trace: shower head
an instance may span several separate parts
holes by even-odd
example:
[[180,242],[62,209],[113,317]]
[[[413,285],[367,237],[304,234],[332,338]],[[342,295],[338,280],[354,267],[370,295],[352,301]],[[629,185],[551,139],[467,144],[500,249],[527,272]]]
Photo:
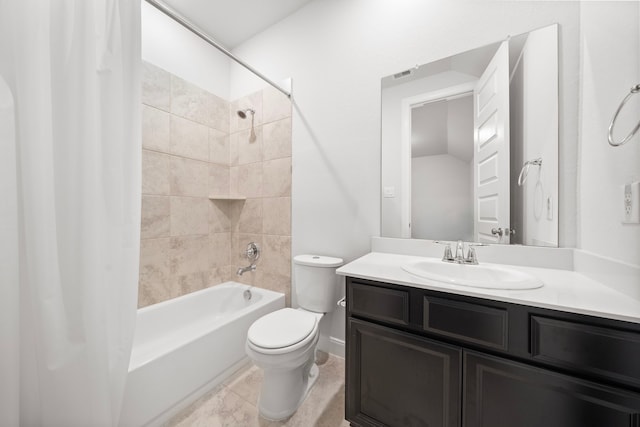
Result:
[[252,109],[249,108],[244,110],[239,110],[238,109],[237,114],[241,119],[245,119],[247,116],[246,112],[247,113],[249,113],[253,116],[255,113],[256,112]]

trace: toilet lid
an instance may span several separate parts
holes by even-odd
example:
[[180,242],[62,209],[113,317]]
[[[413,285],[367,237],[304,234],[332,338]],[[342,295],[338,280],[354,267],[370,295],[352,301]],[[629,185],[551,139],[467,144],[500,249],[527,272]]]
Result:
[[289,308],[284,308],[265,315],[253,323],[248,331],[248,338],[254,345],[268,349],[273,349],[287,347],[295,344],[303,340],[313,332],[317,321],[314,315],[302,311]]

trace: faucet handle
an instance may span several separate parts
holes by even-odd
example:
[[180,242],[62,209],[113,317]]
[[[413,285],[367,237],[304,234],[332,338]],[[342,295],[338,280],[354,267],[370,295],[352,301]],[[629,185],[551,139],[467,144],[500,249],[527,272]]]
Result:
[[454,258],[452,252],[451,246],[450,244],[446,244],[444,251],[444,254],[442,259],[443,261],[447,261],[449,262],[454,260]]
[[464,258],[464,263],[468,264],[477,265],[478,263],[475,248],[476,245],[470,245],[468,249],[467,255],[465,259]]

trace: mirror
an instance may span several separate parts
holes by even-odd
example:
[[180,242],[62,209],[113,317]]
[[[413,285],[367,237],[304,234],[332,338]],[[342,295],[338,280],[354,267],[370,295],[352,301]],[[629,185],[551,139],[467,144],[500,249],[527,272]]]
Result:
[[556,24],[539,29],[382,78],[382,166],[381,177],[382,236],[442,240],[460,240],[490,243],[517,244],[558,247],[558,29]]

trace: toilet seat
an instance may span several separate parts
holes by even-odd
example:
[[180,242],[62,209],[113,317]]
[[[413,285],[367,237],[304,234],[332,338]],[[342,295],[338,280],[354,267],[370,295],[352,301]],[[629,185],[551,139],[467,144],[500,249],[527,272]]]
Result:
[[268,314],[255,321],[248,330],[247,339],[247,344],[255,351],[265,354],[280,354],[293,351],[306,345],[316,337],[318,329],[318,317],[312,313],[288,308],[284,308]]

